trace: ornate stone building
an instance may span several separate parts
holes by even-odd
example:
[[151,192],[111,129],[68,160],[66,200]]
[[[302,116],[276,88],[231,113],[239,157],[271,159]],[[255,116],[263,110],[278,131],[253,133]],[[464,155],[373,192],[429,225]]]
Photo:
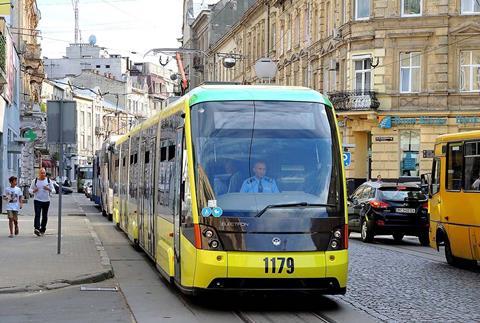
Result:
[[21,161],[21,171],[20,186],[26,187],[35,176],[35,168],[41,167],[40,162],[42,153],[46,153],[46,115],[45,110],[42,110],[40,105],[41,97],[42,82],[44,78],[44,69],[41,57],[41,47],[38,41],[38,33],[37,28],[41,15],[36,0],[19,0],[14,7],[12,15],[14,19],[14,27],[25,32],[17,33],[16,45],[21,53],[20,87],[21,125],[20,133],[23,138],[27,131],[33,131],[37,137],[35,140],[26,142],[22,150]]
[[347,169],[347,177],[363,180],[380,174],[385,178],[396,178],[401,175],[416,176],[430,171],[433,142],[440,134],[480,128],[480,5],[474,0],[451,0],[447,1],[421,0],[263,0],[256,3],[210,50],[210,54],[217,52],[239,53],[243,57],[232,71],[218,64],[216,71],[217,80],[256,83],[253,66],[260,57],[271,57],[278,63],[278,71],[275,84],[307,86],[327,94],[335,106],[344,142],[352,154],[352,164]]

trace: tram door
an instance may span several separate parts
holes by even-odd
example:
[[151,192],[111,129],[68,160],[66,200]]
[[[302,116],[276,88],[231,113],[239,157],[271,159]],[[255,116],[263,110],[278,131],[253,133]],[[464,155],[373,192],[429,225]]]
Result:
[[147,252],[151,255],[155,255],[154,244],[155,246],[154,235],[154,210],[153,206],[154,202],[154,180],[155,176],[154,171],[156,149],[155,144],[155,138],[154,134],[156,129],[153,127],[148,129],[142,144],[142,165],[143,163],[141,178],[140,219],[140,241]]
[[180,246],[181,226],[183,221],[181,221],[181,189],[182,174],[183,152],[183,127],[177,128],[176,133],[175,161],[175,195],[176,199],[174,205],[174,243],[175,265],[175,278],[181,283],[180,252]]
[[146,147],[147,143],[144,135],[140,144],[139,158],[140,168],[140,173],[138,177],[138,208],[139,212],[138,234],[139,244],[144,248],[146,248],[145,233],[145,213],[146,185],[145,187],[147,177],[146,172],[146,168],[148,167],[147,158],[147,152]]

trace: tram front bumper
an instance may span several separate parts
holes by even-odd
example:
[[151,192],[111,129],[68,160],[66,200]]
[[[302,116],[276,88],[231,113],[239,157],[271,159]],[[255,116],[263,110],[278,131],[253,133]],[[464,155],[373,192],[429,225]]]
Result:
[[197,264],[195,274],[195,288],[222,291],[240,291],[297,290],[322,292],[326,294],[344,294],[346,289],[348,268],[348,250],[337,251],[301,252],[218,252],[202,250],[198,250],[197,257]]

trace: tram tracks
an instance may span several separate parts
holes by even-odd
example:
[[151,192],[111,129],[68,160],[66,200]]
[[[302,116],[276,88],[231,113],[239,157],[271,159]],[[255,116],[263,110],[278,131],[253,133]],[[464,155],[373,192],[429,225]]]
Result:
[[300,322],[311,323],[318,322],[331,323],[335,322],[323,314],[319,312],[314,311],[310,312],[290,313],[268,312],[253,312],[251,313],[244,311],[237,310],[232,312],[243,322],[248,323],[262,323],[273,322],[277,323],[288,322]]

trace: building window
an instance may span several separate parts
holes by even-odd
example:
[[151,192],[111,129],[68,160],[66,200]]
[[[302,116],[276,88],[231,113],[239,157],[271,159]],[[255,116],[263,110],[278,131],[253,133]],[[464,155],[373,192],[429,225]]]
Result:
[[401,63],[400,72],[400,92],[405,93],[415,93],[420,92],[421,74],[421,52],[411,52],[409,53],[401,53],[400,56]]
[[480,50],[474,50],[472,51],[464,51],[460,53],[460,87],[461,91],[470,92],[480,92]]
[[321,38],[319,36],[320,28],[319,30],[320,25],[320,22],[318,14],[318,10],[317,8],[314,12],[313,19],[313,40],[316,41]]
[[464,14],[479,14],[480,12],[480,1],[478,0],[462,0],[461,5],[461,13]]
[[105,65],[106,68],[110,68],[110,65]]
[[80,124],[83,128],[85,125],[85,114],[82,110],[80,113]]
[[406,17],[413,16],[421,16],[422,14],[422,0],[402,0],[402,16]]
[[101,68],[101,65],[96,65],[96,68]]
[[420,139],[420,135],[419,131],[414,131],[409,130],[405,131],[400,131],[400,149],[401,153],[400,174],[402,176],[419,176],[419,161]]
[[[270,51],[275,48],[276,42],[276,24],[274,21],[271,26],[271,35],[270,44],[270,48],[267,49]],[[270,52],[267,55],[268,58],[270,54]]]
[[354,88],[357,93],[362,94],[371,90],[371,58],[365,58],[367,59],[356,60],[354,61],[355,73],[355,88]]
[[86,149],[88,150],[91,146],[92,148],[92,137],[89,135],[87,138],[87,144]]
[[355,0],[355,19],[358,20],[364,20],[369,19],[370,13],[370,0]]
[[282,24],[280,31],[280,54],[283,54],[284,52],[284,27]]
[[300,14],[298,14],[295,18],[295,45],[298,46],[300,45]]
[[292,44],[292,28],[293,28],[292,24],[292,20],[291,15],[288,20],[287,27],[288,27],[287,36],[287,51],[291,50]]
[[306,8],[304,11],[303,21],[304,23],[304,41],[309,43],[310,37],[311,32],[310,31],[311,26],[310,25],[310,21],[311,21],[308,8],[307,10]]
[[88,112],[87,113],[86,128],[91,128],[91,114],[92,113]]

